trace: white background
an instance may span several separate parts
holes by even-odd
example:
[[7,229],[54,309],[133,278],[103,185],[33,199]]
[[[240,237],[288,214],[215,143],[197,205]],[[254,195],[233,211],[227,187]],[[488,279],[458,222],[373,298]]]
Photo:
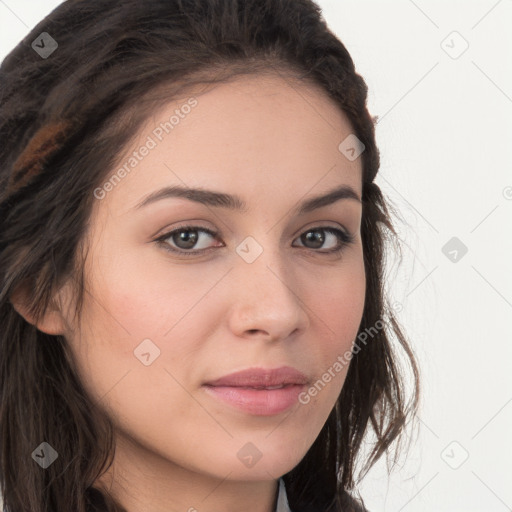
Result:
[[[512,340],[510,324],[512,310],[512,33],[509,28],[512,17],[512,0],[451,1],[415,0],[318,0],[328,24],[346,46],[369,87],[369,111],[378,117],[377,140],[381,153],[381,169],[376,180],[403,218],[394,220],[405,244],[402,265],[389,265],[389,287],[396,303],[401,305],[399,317],[419,359],[422,373],[422,403],[419,418],[419,428],[409,452],[388,478],[384,460],[376,465],[358,487],[371,512],[475,511],[496,512],[512,510],[511,466],[512,382],[510,375]],[[1,60],[59,1],[0,0],[0,56]],[[453,263],[441,249],[454,236],[469,249]]]

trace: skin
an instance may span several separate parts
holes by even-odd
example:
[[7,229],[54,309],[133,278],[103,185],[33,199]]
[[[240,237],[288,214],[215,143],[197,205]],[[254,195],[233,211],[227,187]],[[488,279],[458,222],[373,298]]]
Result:
[[[308,404],[297,403],[290,409],[272,416],[255,416],[209,397],[201,385],[205,382],[251,366],[274,368],[287,364],[305,373],[313,384],[353,345],[364,310],[365,276],[360,232],[362,203],[346,198],[299,217],[291,211],[297,203],[341,185],[349,185],[362,197],[362,158],[350,162],[337,147],[353,131],[346,116],[320,88],[272,76],[245,76],[194,95],[199,103],[120,183],[95,203],[87,236],[90,246],[86,267],[86,292],[81,326],[73,323],[70,286],[63,286],[55,300],[61,306],[49,312],[36,326],[45,333],[66,335],[80,369],[80,376],[92,399],[100,403],[116,425],[117,445],[114,466],[95,485],[106,487],[129,512],[199,511],[206,512],[246,510],[249,502],[253,512],[273,512],[279,478],[297,465],[313,443],[329,415],[342,388],[348,367],[344,367]],[[136,210],[133,206],[163,186],[183,184],[238,195],[248,204],[245,212],[207,206],[182,198],[168,198]],[[189,258],[168,252],[155,239],[187,221],[219,232],[215,238],[199,230],[198,247],[214,249]],[[355,239],[338,254],[321,253],[339,243],[335,236],[327,233],[323,247],[299,238],[310,229],[325,225],[348,231]],[[139,148],[159,123],[168,119],[187,99],[168,103],[151,117],[126,155]],[[249,235],[264,249],[256,260],[248,264],[234,249]],[[144,339],[151,339],[161,354],[147,367],[133,353]],[[259,461],[249,468],[236,455],[246,443],[252,443],[263,454]],[[179,238],[168,238],[167,244],[179,250]],[[19,301],[14,306],[25,315]]]

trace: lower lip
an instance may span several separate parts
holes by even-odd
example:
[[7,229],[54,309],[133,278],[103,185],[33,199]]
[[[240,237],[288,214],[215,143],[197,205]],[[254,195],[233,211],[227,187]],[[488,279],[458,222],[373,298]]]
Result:
[[278,389],[253,389],[238,387],[204,385],[203,386],[210,395],[250,414],[264,416],[276,415],[288,409],[298,401],[298,396],[305,387],[304,385],[291,385]]

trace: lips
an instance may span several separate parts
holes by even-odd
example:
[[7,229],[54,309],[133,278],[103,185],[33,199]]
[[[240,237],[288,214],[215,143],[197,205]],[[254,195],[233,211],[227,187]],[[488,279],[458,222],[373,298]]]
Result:
[[308,378],[301,371],[289,366],[284,366],[276,369],[256,368],[251,368],[230,374],[211,381],[205,382],[204,386],[223,387],[235,387],[251,389],[278,389],[292,385],[303,385],[308,383]]
[[246,414],[269,417],[283,413],[291,407],[297,404],[298,396],[310,380],[303,373],[289,366],[284,366],[276,369],[252,368],[230,374],[203,384],[203,389],[209,396],[234,408]]

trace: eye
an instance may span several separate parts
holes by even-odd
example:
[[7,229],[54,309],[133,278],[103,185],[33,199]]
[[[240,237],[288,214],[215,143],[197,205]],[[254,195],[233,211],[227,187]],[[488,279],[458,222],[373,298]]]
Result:
[[348,245],[355,241],[355,237],[349,233],[345,232],[340,229],[329,226],[323,226],[311,229],[310,229],[302,234],[298,239],[308,248],[317,249],[322,247],[327,242],[330,247],[322,251],[316,251],[322,253],[333,253],[340,252]]
[[[196,225],[184,225],[166,233],[154,241],[163,246],[166,251],[188,257],[189,256],[199,255],[209,250],[214,248],[214,246],[208,247],[208,238],[215,239],[218,235],[218,233],[205,227]],[[303,248],[310,249],[320,254],[333,253],[339,253],[348,245],[355,241],[355,237],[347,232],[340,229],[329,226],[323,226],[310,229],[301,234],[296,240],[300,240]],[[322,248],[327,241],[328,248],[321,251],[317,250]],[[219,245],[216,247],[223,247],[223,245]]]
[[[156,242],[164,246],[164,249],[168,250],[169,252],[180,253],[186,256],[190,256],[194,254],[194,252],[190,252],[190,249],[199,249],[195,254],[202,252],[203,249],[207,248],[208,238],[213,238],[217,236],[217,233],[205,227],[190,225],[182,226],[167,233],[158,238]],[[201,241],[200,247],[194,247]],[[207,235],[205,236],[200,236],[200,233]]]

